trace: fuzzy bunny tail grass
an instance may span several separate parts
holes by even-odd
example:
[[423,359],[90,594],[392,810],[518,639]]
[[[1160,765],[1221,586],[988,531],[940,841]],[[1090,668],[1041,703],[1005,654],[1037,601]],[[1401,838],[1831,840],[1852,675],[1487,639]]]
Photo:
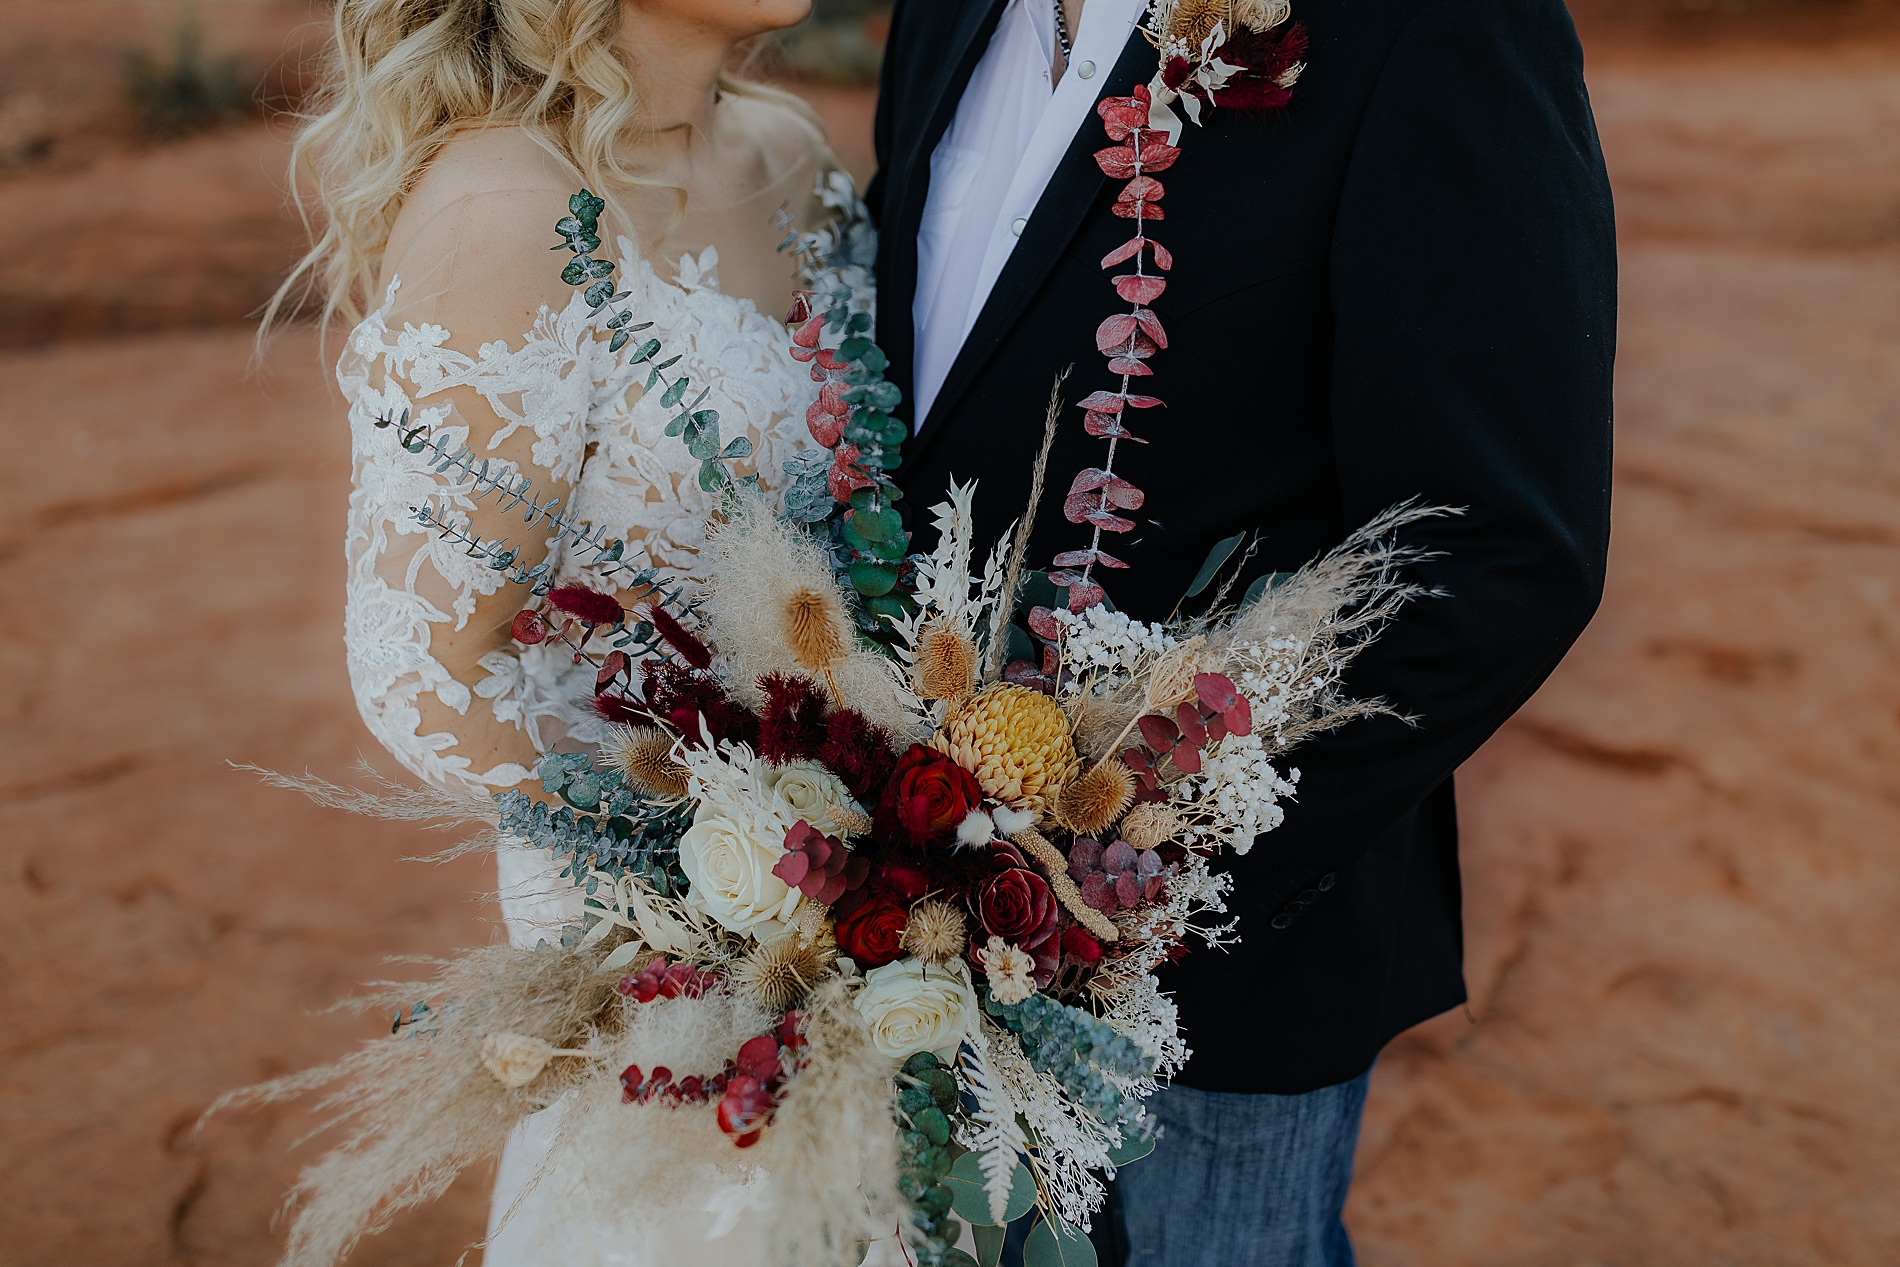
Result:
[[843,980],[833,977],[820,984],[806,1000],[804,1029],[811,1053],[805,1069],[791,1083],[765,1140],[774,1199],[772,1225],[776,1262],[806,1267],[856,1267],[868,1242],[911,1230],[907,1205],[895,1186],[899,1138],[893,1112],[893,1067],[877,1050]]
[[427,983],[378,983],[370,993],[343,1006],[365,1010],[408,1007],[419,998],[443,1000],[435,1011],[331,1064],[227,1094],[205,1116],[230,1106],[276,1102],[328,1090],[315,1107],[346,1136],[329,1153],[304,1171],[286,1202],[295,1211],[282,1267],[330,1267],[344,1259],[362,1236],[383,1230],[400,1211],[438,1199],[466,1167],[497,1156],[514,1125],[596,1070],[591,1059],[556,1059],[522,1089],[506,1087],[483,1065],[483,1043],[493,1033],[521,1034],[563,1048],[575,1046],[616,999],[613,975],[596,972],[593,952],[496,946],[463,952],[452,960],[436,960],[437,975]]
[[759,497],[742,495],[729,504],[730,518],[711,535],[699,558],[710,584],[702,601],[706,633],[731,666],[730,682],[743,703],[759,704],[758,677],[772,673],[801,674],[810,668],[788,636],[788,612],[810,616],[811,596],[823,596],[843,627],[822,672],[843,706],[853,708],[904,744],[927,732],[924,706],[897,681],[884,654],[861,646],[848,624],[853,598],[839,590],[824,549],[808,533],[775,517]]

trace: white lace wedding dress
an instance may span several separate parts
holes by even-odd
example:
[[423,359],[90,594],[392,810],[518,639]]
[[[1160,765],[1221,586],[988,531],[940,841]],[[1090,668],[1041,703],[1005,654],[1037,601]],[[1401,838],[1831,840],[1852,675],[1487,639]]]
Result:
[[[477,457],[496,452],[527,454],[517,465],[543,474],[536,487],[568,490],[565,505],[582,519],[645,549],[655,565],[689,575],[713,501],[696,483],[698,464],[664,429],[672,411],[639,390],[647,370],[608,350],[605,314],[594,318],[577,292],[561,308],[545,303],[519,338],[468,346],[442,325],[389,322],[405,283],[396,277],[379,307],[352,332],[336,373],[349,405],[354,483],[348,515],[346,644],[349,670],[360,712],[372,733],[410,772],[434,785],[487,793],[521,783],[530,774],[520,761],[489,762],[459,734],[486,709],[496,724],[525,731],[535,749],[579,750],[600,737],[604,725],[590,712],[595,671],[558,646],[510,647],[503,637],[468,670],[443,664],[431,642],[526,604],[529,593],[417,522],[413,509],[426,505],[440,518],[466,521],[484,510],[458,480],[430,469],[430,456],[408,453],[378,421],[405,413],[450,445],[469,444]],[[773,473],[788,453],[812,443],[803,415],[817,393],[807,367],[790,358],[787,327],[746,299],[720,291],[717,246],[680,256],[668,280],[621,238],[619,285],[632,292],[626,303],[696,385],[710,386],[724,437],[749,436],[758,470]],[[550,1134],[558,1103],[518,1129],[500,1165],[486,1255],[490,1267],[608,1267],[762,1261],[761,1182],[726,1189],[697,1217],[643,1224],[637,1234],[583,1227],[550,1212],[550,1195],[527,1185]],[[544,854],[520,849],[500,857],[500,903],[511,940],[527,947],[579,916],[579,894]],[[820,180],[817,203],[846,216],[856,206],[848,178],[835,173]],[[562,580],[587,580],[587,571],[556,546],[548,556]]]

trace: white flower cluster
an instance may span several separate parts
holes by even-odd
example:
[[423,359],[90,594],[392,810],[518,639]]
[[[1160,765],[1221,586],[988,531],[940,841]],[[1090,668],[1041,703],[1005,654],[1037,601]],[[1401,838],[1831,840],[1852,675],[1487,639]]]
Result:
[[1158,657],[1178,643],[1160,624],[1145,624],[1117,611],[1111,611],[1099,604],[1077,614],[1059,608],[1053,617],[1067,629],[1063,642],[1063,657],[1070,671],[1080,676],[1102,671],[1129,676],[1139,671],[1146,659]]
[[1247,735],[1228,735],[1204,754],[1202,773],[1184,781],[1185,799],[1202,833],[1216,837],[1242,855],[1250,850],[1257,835],[1277,828],[1285,817],[1279,799],[1295,795],[1298,771],[1291,769],[1285,777],[1273,766],[1269,752],[1257,731]]

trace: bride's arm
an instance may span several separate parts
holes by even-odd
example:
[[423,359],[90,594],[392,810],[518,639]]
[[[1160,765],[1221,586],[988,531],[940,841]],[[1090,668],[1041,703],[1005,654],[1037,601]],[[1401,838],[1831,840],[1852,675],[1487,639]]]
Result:
[[[408,417],[451,446],[466,444],[476,458],[499,460],[532,479],[538,496],[568,499],[584,458],[591,335],[552,339],[543,307],[559,314],[573,293],[558,277],[561,259],[547,250],[565,196],[551,188],[469,190],[469,172],[448,186],[433,173],[398,220],[385,269],[385,283],[396,283],[383,321],[358,329],[340,372],[350,400],[355,485],[349,523],[348,661],[359,708],[373,733],[411,772],[437,785],[493,792],[527,780],[538,752],[562,738],[558,724],[532,707],[534,665],[525,664],[509,628],[531,593],[414,518],[419,505],[485,539],[505,538],[527,568],[549,558],[546,525],[529,526],[495,494],[477,501],[464,478],[430,469],[433,454],[410,454],[378,419]],[[542,677],[557,659],[540,652]]]

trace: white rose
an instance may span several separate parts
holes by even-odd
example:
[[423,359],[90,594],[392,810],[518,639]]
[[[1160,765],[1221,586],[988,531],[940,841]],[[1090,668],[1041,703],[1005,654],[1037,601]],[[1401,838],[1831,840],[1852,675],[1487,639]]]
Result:
[[966,966],[960,961],[931,967],[913,958],[905,958],[870,971],[854,1002],[869,1026],[874,1046],[889,1059],[900,1061],[920,1051],[931,1051],[945,1064],[953,1060],[964,1036],[976,1023],[978,1006]]
[[680,861],[690,883],[686,900],[723,926],[735,932],[759,938],[772,936],[793,919],[803,895],[771,872],[784,853],[783,840],[753,841],[732,820],[713,813],[698,817],[679,840]]
[[836,775],[820,766],[803,762],[786,765],[777,771],[772,787],[776,799],[789,809],[793,818],[803,819],[820,830],[836,835],[837,825],[832,809],[843,807],[857,808],[849,790]]

